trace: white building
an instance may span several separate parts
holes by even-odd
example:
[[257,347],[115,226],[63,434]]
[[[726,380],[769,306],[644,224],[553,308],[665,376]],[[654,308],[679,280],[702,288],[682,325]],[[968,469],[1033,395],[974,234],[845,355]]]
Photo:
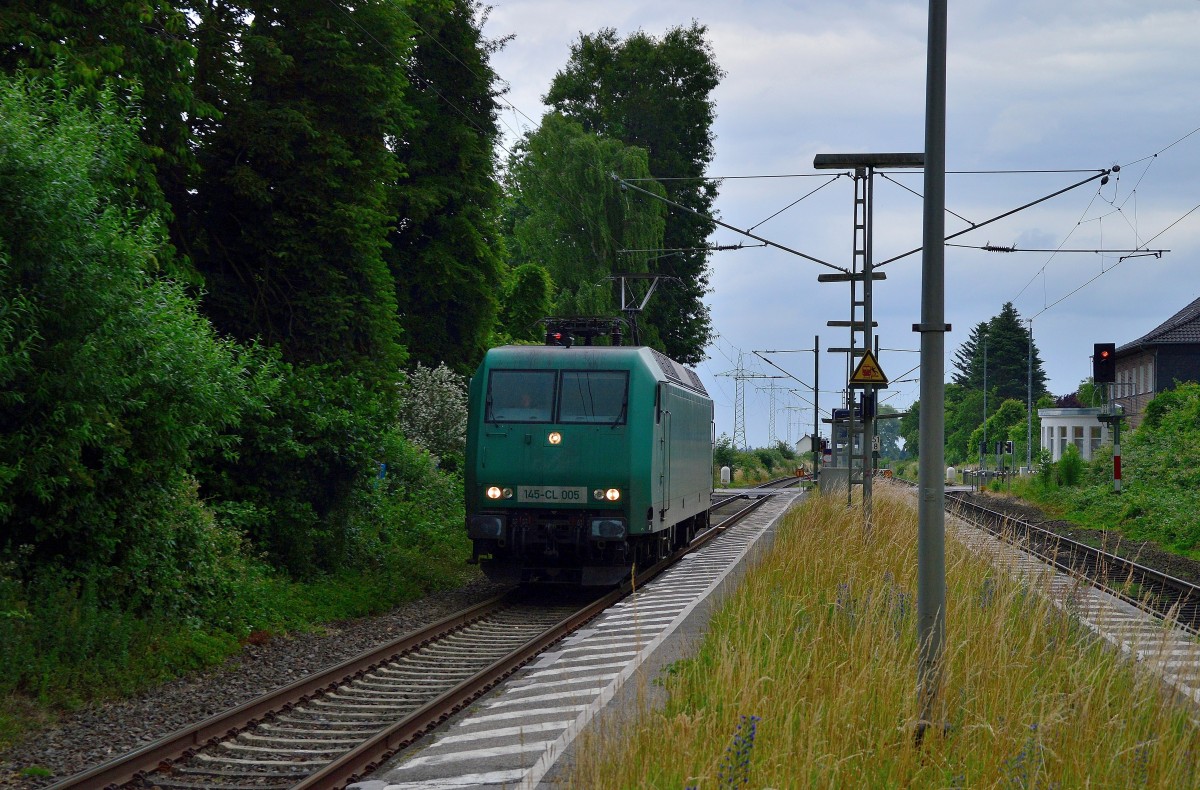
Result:
[[1062,456],[1068,444],[1075,444],[1084,460],[1090,460],[1097,449],[1103,444],[1110,443],[1109,429],[1107,424],[1098,421],[1098,417],[1103,411],[1099,408],[1047,408],[1038,410],[1041,427],[1040,442],[1042,447],[1050,451],[1052,461],[1057,462]]

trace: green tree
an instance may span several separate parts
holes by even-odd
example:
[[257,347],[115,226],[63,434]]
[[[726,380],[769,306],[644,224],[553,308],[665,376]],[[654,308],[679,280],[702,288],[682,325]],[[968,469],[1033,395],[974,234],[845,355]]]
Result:
[[[1019,432],[1021,436],[1021,444],[1024,445],[1024,433],[1027,422],[1027,407],[1025,402],[1010,399],[1003,402],[997,410],[986,420],[986,433],[988,445],[984,451],[988,459],[994,459],[996,444],[1010,440],[1016,441],[1015,434]],[[968,447],[975,448],[976,457],[984,436],[984,426],[980,425],[972,432],[967,443]]]
[[537,321],[551,314],[554,285],[549,273],[542,266],[532,263],[526,263],[516,267],[510,272],[506,283],[500,325],[509,338],[520,341],[537,341],[542,330]]
[[1094,407],[1103,406],[1106,402],[1106,387],[1095,384],[1091,377],[1089,377],[1080,382],[1076,392],[1076,396],[1080,404],[1086,407]]
[[328,365],[349,370],[372,369],[375,380],[388,381],[401,360],[393,280],[380,254],[395,215],[387,202],[387,189],[399,173],[386,141],[403,129],[405,76],[380,43],[403,50],[409,30],[406,17],[392,4],[380,1],[357,4],[352,12],[315,0],[276,6],[256,1],[248,4],[254,19],[240,40],[244,61],[239,94],[227,103],[224,121],[206,145],[198,202],[206,235],[195,261],[207,280],[206,310],[220,329],[240,338],[260,337],[266,343],[280,346],[287,362]]
[[621,255],[621,249],[651,250],[662,244],[664,206],[660,203],[643,200],[620,188],[610,177],[613,172],[633,173],[648,179],[649,173],[645,151],[585,131],[580,124],[555,113],[547,113],[539,128],[520,143],[509,165],[513,239],[520,256],[514,262],[535,263],[547,269],[557,290],[553,310],[560,315],[617,315],[613,286],[604,280],[617,271],[645,271],[647,255]]
[[714,447],[714,463],[717,468],[728,467],[732,470],[736,463],[738,451],[734,448],[732,440],[728,434],[723,433],[718,437]]
[[908,457],[917,457],[919,453],[919,412],[920,406],[919,401],[914,401],[909,408],[905,415],[898,420],[898,433],[904,442],[904,451]]
[[[707,239],[716,226],[708,216],[717,195],[716,183],[703,177],[713,157],[712,127],[715,115],[712,94],[723,75],[706,38],[707,29],[694,21],[690,26],[672,28],[659,40],[639,30],[622,41],[610,27],[592,35],[582,35],[571,51],[570,62],[555,77],[544,101],[567,118],[580,122],[585,130],[644,149],[649,153],[649,172],[666,186],[668,198],[704,216],[676,210],[669,213],[661,246],[683,252],[658,259],[651,270],[677,279],[658,291],[647,308],[646,321],[656,329],[667,354],[690,365],[701,361],[712,332],[710,314],[702,300],[709,289]],[[639,177],[629,170],[614,170],[623,177]]]
[[431,368],[443,362],[461,373],[469,373],[483,355],[496,318],[503,273],[499,227],[500,191],[496,176],[495,146],[499,137],[497,96],[501,90],[488,58],[504,43],[485,41],[481,31],[481,6],[473,0],[420,0],[406,7],[416,26],[405,97],[414,117],[412,129],[398,140],[395,153],[405,175],[395,189],[399,217],[386,256],[396,283],[396,298],[411,358]]
[[281,351],[287,382],[268,417],[242,422],[244,440],[236,457],[215,460],[203,483],[226,502],[237,503],[241,526],[277,565],[301,574],[339,567],[354,540],[352,503],[382,461],[381,439],[395,423],[396,373],[405,361],[396,303],[396,285],[381,252],[396,219],[391,190],[400,174],[393,144],[407,133],[408,116],[403,97],[407,83],[401,60],[409,51],[413,29],[402,9],[386,0],[370,0],[347,8],[317,0],[276,5],[249,0],[245,27],[233,10],[201,20],[205,46],[233,35],[238,60],[232,63],[202,47],[209,89],[218,95],[223,121],[200,137],[201,176],[193,203],[194,261],[207,282],[203,308],[220,331],[242,339],[257,338]]
[[[144,0],[135,4],[120,0],[91,0],[87,3],[32,0],[9,0],[0,7],[0,72],[42,77],[54,73],[65,85],[83,90],[89,101],[97,102],[107,85],[123,101],[136,103],[142,116],[137,143],[124,163],[125,174],[138,203],[170,221],[175,207],[183,202],[196,170],[188,120],[209,114],[212,109],[196,98],[191,87],[195,50],[188,36],[187,7],[171,0]],[[157,264],[173,276],[192,276],[185,262],[164,254]]]
[[951,383],[946,385],[945,394],[945,458],[948,463],[977,462],[980,452],[978,444],[972,444],[971,437],[974,432],[984,421],[982,392],[969,389],[961,385]]
[[995,398],[995,409],[1005,399],[1027,400],[1029,392],[1029,366],[1032,361],[1033,399],[1048,393],[1045,384],[1046,378],[1036,343],[1031,344],[1031,330],[1022,325],[1022,320],[1010,301],[1003,305],[1000,313],[987,322],[976,325],[968,338],[955,354],[953,383],[981,392],[984,384],[985,348],[986,354],[987,387],[989,391],[989,404]]
[[[886,419],[879,419],[875,422],[876,432],[880,439],[880,457],[886,459],[899,460],[907,457],[906,450],[902,450],[900,446],[900,418],[893,417]],[[881,404],[878,408],[878,415],[894,415],[899,413],[898,409],[886,404]]]
[[174,613],[189,612],[197,596],[215,595],[213,568],[225,538],[200,505],[193,472],[205,457],[237,450],[233,427],[264,410],[278,382],[271,369],[214,332],[181,288],[151,274],[166,251],[166,236],[154,213],[146,214],[129,194],[128,173],[141,152],[138,119],[127,119],[112,89],[68,89],[62,79],[0,79],[0,272],[0,554],[0,561],[11,561],[27,579],[45,571],[62,586],[86,577],[108,603]]

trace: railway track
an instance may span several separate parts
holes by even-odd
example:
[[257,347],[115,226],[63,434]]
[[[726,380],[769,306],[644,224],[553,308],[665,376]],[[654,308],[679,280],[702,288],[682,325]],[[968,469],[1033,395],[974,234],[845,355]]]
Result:
[[[632,588],[628,584],[583,604],[549,603],[517,589],[465,610],[426,628],[161,739],[142,748],[55,784],[52,788],[152,787],[176,790],[261,790],[340,787],[355,781],[471,703],[545,650],[626,596]],[[644,584],[686,554],[700,548],[771,498],[741,494],[715,503],[711,511],[718,522],[673,556],[638,574],[638,585]]]
[[945,494],[948,512],[1011,543],[1066,572],[1081,578],[1143,610],[1171,622],[1193,634],[1200,634],[1200,587],[1129,559],[1065,537],[1038,526],[951,494]]
[[[1192,634],[1200,635],[1200,586],[1102,549],[1072,539],[1010,515],[970,501],[947,491],[945,498],[947,512],[1048,563],[1072,576],[1079,578],[1143,611],[1167,621]],[[917,486],[910,481],[894,479],[892,483],[912,488]]]

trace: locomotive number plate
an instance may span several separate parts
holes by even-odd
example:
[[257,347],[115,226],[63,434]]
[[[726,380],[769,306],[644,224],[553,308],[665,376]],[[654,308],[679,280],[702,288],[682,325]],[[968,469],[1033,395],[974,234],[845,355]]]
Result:
[[517,491],[517,501],[525,503],[574,504],[582,504],[587,502],[587,487],[530,486],[520,484]]

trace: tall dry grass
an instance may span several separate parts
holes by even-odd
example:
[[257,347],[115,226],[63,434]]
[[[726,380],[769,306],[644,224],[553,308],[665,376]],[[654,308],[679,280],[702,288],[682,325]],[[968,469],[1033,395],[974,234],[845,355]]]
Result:
[[844,497],[814,495],[784,520],[774,548],[718,613],[694,658],[677,663],[660,679],[668,696],[665,707],[641,710],[621,730],[583,739],[570,784],[582,788],[848,788],[852,787],[1183,788],[1200,784],[1200,742],[1193,709],[1171,699],[1157,680],[1104,646],[1072,616],[1051,605],[1035,580],[1019,580],[947,539],[947,628],[937,726],[916,746],[916,511],[904,494],[876,488],[873,532],[865,536],[860,509],[847,510]]

